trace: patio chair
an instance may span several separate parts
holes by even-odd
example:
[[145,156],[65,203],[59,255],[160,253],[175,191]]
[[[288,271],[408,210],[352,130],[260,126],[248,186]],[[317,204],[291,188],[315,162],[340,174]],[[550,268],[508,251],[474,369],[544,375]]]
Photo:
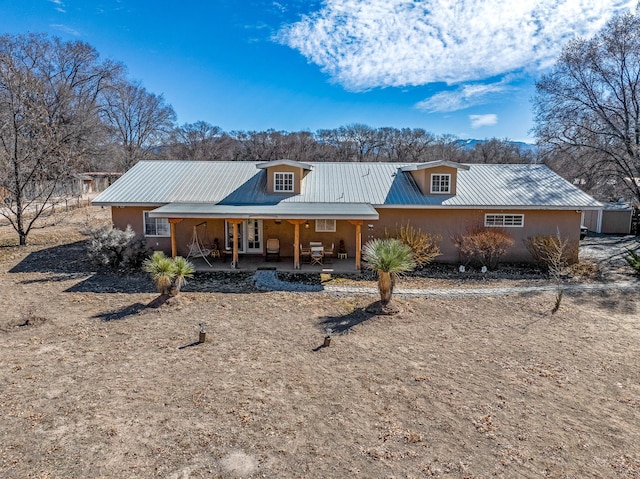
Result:
[[324,248],[324,260],[328,263],[332,263],[334,252],[335,246],[333,242],[330,247],[331,248]]
[[280,246],[279,239],[275,238],[267,239],[266,248],[266,261],[268,261],[270,256],[275,256],[277,261],[281,260],[280,259]]
[[300,246],[300,259],[301,263],[305,262],[310,263],[311,261],[311,249],[309,248],[304,248],[301,243]]
[[322,265],[323,263],[324,254],[324,250],[323,246],[319,245],[321,246],[312,246],[310,247],[311,253],[311,264],[313,265],[317,264],[318,265]]
[[339,243],[338,258],[341,259],[346,259],[347,257],[347,253],[345,245],[344,240],[340,240]]
[[221,258],[220,247],[219,240],[218,238],[214,238],[212,247],[211,252],[210,254],[212,258]]

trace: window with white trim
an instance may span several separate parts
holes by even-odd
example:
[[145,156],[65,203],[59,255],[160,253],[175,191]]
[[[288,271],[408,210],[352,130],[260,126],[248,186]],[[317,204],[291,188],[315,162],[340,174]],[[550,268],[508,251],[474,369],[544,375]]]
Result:
[[274,172],[274,192],[294,192],[294,173],[290,172]]
[[485,214],[485,227],[524,227],[524,214]]
[[336,219],[316,219],[315,222],[315,232],[336,232]]
[[451,178],[451,174],[431,174],[431,194],[438,193],[450,193]]
[[170,237],[170,226],[167,218],[155,218],[149,216],[149,211],[144,211],[144,228],[145,236]]

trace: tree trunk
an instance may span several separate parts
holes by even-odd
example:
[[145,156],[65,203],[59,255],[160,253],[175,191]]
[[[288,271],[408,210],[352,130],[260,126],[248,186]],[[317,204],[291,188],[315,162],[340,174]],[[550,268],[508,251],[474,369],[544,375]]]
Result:
[[378,271],[378,284],[380,295],[380,301],[382,305],[386,305],[390,302],[392,298],[393,288],[393,279],[391,273],[382,271]]

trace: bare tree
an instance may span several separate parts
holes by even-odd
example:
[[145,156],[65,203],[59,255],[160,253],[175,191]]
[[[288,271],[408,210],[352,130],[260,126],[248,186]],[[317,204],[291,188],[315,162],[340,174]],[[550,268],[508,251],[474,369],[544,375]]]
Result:
[[461,162],[465,157],[463,150],[456,136],[449,134],[444,134],[437,137],[424,152],[424,161],[433,161],[440,160],[456,162]]
[[6,35],[0,36],[0,190],[4,191],[5,201],[0,210],[0,214],[8,220],[18,235],[20,244],[26,245],[28,236],[38,219],[52,210],[63,183],[70,178],[76,164],[90,148],[92,135],[100,128],[98,113],[98,98],[103,89],[122,72],[121,66],[110,61],[99,61],[97,52],[87,44],[80,42],[63,42],[56,38],[33,34],[16,36]]
[[550,73],[543,76],[537,84],[537,93],[534,100],[535,132],[539,143],[550,148],[561,154],[567,153],[576,158],[585,156],[584,151],[591,151],[589,158],[596,161],[604,181],[612,177],[625,184],[631,197],[640,202],[640,186],[638,182],[640,175],[640,18],[637,12],[613,17],[593,39],[577,39],[567,45]]
[[140,160],[150,158],[155,154],[154,150],[162,145],[168,137],[176,117],[173,108],[165,103],[163,96],[151,93],[139,84],[121,80],[104,92],[105,103],[102,112],[103,121],[109,126],[116,149],[119,168],[123,171],[127,170]]
[[423,161],[429,148],[436,140],[434,135],[418,128],[414,129],[407,128],[399,129],[386,127],[380,129],[383,145],[381,148],[386,160],[390,161],[405,162],[418,162]]
[[501,140],[496,138],[492,138],[488,140],[477,142],[469,153],[466,161],[473,163],[496,164],[531,163],[533,159],[533,155],[524,151],[516,144],[507,140]]
[[199,121],[194,123],[187,123],[174,129],[172,133],[173,142],[169,149],[171,157],[179,159],[202,161],[207,160],[212,161],[230,159],[229,151],[233,149],[235,140],[222,131],[220,127],[212,125],[204,121]]

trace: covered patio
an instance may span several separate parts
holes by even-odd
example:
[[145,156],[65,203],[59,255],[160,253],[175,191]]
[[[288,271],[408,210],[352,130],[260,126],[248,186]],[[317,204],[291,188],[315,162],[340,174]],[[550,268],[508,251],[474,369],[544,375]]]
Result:
[[[372,205],[364,203],[349,204],[347,209],[344,204],[319,203],[282,203],[252,205],[196,203],[170,203],[159,207],[149,212],[150,218],[167,218],[170,226],[171,253],[174,257],[178,255],[179,246],[176,232],[184,219],[204,221],[211,220],[224,220],[229,226],[229,242],[222,246],[226,250],[221,255],[221,260],[214,261],[197,258],[193,261],[199,271],[211,271],[237,269],[276,269],[280,271],[301,271],[320,272],[324,270],[331,271],[353,272],[361,270],[362,226],[365,221],[377,220],[379,215]],[[303,243],[301,239],[301,229],[308,230],[310,221],[329,221],[347,223],[353,228],[351,240],[355,246],[355,250],[347,258],[339,257],[336,244],[334,240],[334,254],[319,264],[304,264],[302,260]],[[253,254],[241,254],[239,226],[248,220],[273,221],[280,225],[284,223],[290,226],[285,238],[269,235],[269,239],[279,239],[280,244],[286,243],[287,249],[293,255],[281,256],[277,262],[267,261],[265,244],[267,237],[263,238],[261,251]]]

